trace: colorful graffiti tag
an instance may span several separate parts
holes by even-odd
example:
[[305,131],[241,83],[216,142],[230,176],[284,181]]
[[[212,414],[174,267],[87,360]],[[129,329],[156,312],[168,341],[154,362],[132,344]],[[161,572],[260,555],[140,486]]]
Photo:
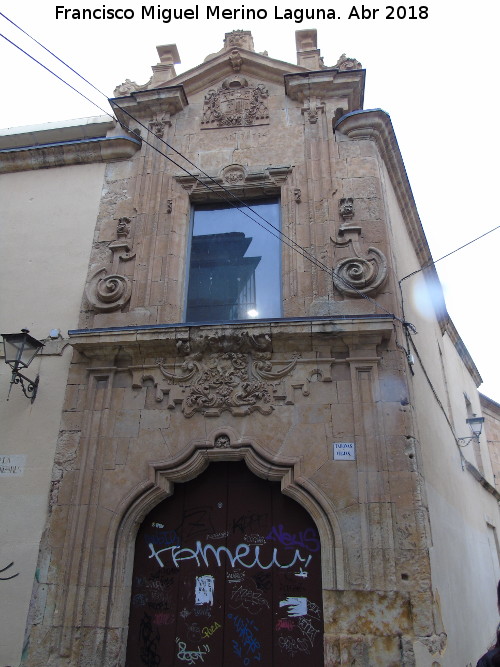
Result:
[[212,667],[247,667],[251,665],[274,667],[300,665],[306,657],[313,665],[323,664],[323,631],[320,559],[321,547],[318,533],[309,515],[295,502],[281,494],[279,484],[265,481],[252,475],[243,463],[218,463],[212,465],[198,478],[188,483],[176,485],[174,495],[160,504],[146,517],[137,535],[132,586],[126,667],[159,667],[202,664]]

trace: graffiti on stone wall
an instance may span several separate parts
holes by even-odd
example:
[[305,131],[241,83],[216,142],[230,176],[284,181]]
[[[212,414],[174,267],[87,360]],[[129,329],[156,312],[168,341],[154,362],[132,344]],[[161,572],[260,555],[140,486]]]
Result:
[[15,574],[10,574],[6,576],[3,576],[3,573],[8,571],[14,565],[14,561],[13,561],[6,566],[2,568],[0,568],[0,580],[2,581],[6,581],[14,578],[18,576],[19,576],[19,572]]

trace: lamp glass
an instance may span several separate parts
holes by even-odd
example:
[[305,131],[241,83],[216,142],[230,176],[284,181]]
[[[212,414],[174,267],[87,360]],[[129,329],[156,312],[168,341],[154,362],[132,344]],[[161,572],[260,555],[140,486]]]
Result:
[[482,425],[484,421],[484,417],[473,417],[466,420],[475,436],[477,436],[481,435],[482,429]]
[[32,360],[37,353],[43,346],[41,342],[29,335],[28,330],[24,330],[20,333],[8,334],[2,334],[4,340],[5,362],[15,370],[28,367]]

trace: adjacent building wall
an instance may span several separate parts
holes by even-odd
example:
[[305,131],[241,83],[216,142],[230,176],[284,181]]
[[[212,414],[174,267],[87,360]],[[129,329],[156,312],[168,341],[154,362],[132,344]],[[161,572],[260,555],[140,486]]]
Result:
[[[44,350],[24,373],[31,378],[41,375],[38,394],[33,404],[22,393],[20,386],[13,386],[7,403],[10,380],[9,366],[0,363],[1,482],[0,487],[1,522],[0,567],[1,572],[0,589],[1,604],[0,653],[2,666],[20,664],[24,636],[37,562],[40,539],[47,519],[48,497],[51,484],[58,482],[52,475],[68,372],[72,351],[67,342],[67,333],[77,322],[102,188],[104,164],[91,164],[4,174],[0,176],[0,200],[2,204],[2,241],[0,245],[0,329],[2,333],[14,333],[26,326],[34,337],[45,342]],[[49,340],[49,331],[59,329],[62,337]]]

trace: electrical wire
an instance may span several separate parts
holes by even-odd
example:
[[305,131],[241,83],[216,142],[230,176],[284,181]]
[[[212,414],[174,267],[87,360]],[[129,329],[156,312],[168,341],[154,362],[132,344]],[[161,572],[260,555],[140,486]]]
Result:
[[[95,106],[105,114],[116,120],[112,114],[105,110],[96,103],[57,74],[34,57],[8,38],[4,34],[0,33],[0,37],[4,38],[6,41],[19,50],[55,77],[60,81],[86,100],[91,104]],[[3,17],[5,15],[0,13]]]
[[[261,215],[245,202],[240,199],[230,190],[226,188],[205,172],[188,158],[160,137],[156,137],[166,146],[195,168],[232,198],[236,203],[231,202],[220,193],[212,188],[206,183],[183,167],[153,144],[142,138],[142,141],[152,148],[207,189],[224,201],[237,209],[247,217],[277,238],[286,245],[297,252],[327,274],[338,279],[360,296],[405,326],[411,326],[396,315],[357,288],[332,269],[319,260],[306,249],[295,242]],[[109,99],[106,95],[69,65],[4,14],[0,11],[0,15],[31,39],[66,67],[108,100],[110,104],[120,110],[150,134],[154,134],[151,129],[136,118],[114,100]],[[0,33],[2,37],[62,82],[106,114],[110,116],[129,133],[130,129],[115,116],[106,111],[27,52],[4,35]],[[265,223],[266,227],[250,216],[241,207],[248,209]],[[273,233],[272,228],[279,236]]]
[[416,274],[420,272],[446,258],[481,239],[496,230],[500,229],[500,225],[495,227],[466,243],[436,260],[430,261],[423,266],[419,269],[411,273],[400,279],[399,283]]

